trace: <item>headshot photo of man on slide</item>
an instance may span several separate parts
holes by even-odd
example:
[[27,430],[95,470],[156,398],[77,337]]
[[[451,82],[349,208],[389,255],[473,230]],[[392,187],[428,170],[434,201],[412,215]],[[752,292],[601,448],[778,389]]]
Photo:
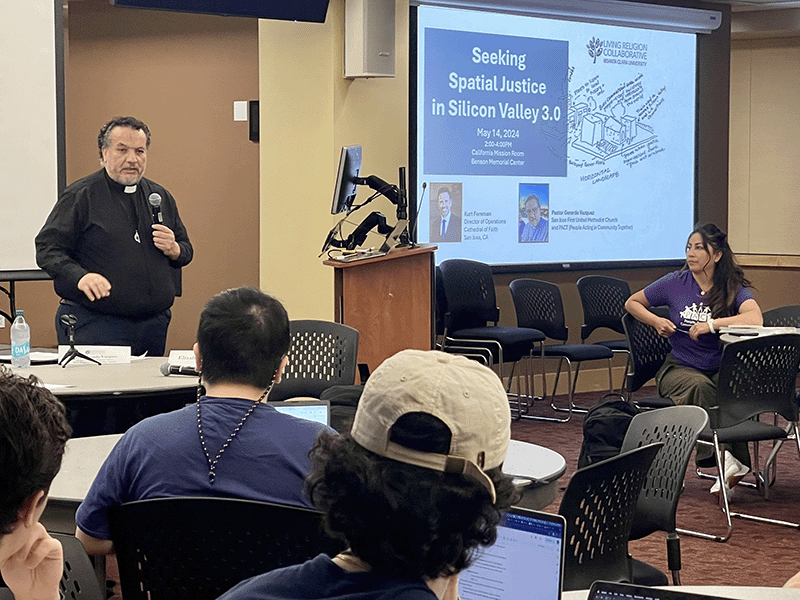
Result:
[[549,212],[549,184],[520,184],[520,210],[519,243],[538,242],[547,242],[549,235],[549,226],[547,217]]
[[431,203],[430,242],[462,242],[462,223],[461,219],[462,201],[462,183],[433,183],[431,187],[431,195],[435,200]]

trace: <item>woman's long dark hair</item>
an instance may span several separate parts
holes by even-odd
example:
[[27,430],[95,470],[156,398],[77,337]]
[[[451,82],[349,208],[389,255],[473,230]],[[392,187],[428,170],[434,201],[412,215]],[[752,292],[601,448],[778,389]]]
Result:
[[[735,257],[728,243],[726,234],[713,224],[697,225],[689,236],[689,238],[696,233],[701,235],[703,245],[712,261],[714,252],[721,252],[722,256],[716,264],[713,277],[713,286],[709,292],[707,302],[711,310],[711,317],[716,318],[730,316],[736,314],[735,302],[739,291],[742,287],[753,287],[751,283],[744,275],[743,271],[736,261]],[[688,269],[688,265],[684,264],[683,270]]]

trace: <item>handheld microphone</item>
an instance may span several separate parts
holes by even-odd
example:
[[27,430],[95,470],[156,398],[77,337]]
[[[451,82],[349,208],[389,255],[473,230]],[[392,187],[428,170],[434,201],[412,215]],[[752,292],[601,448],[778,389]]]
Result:
[[148,198],[148,201],[152,208],[153,222],[155,224],[163,224],[163,218],[162,214],[161,209],[162,198],[160,194],[156,193],[151,193]]
[[163,376],[176,375],[185,375],[197,377],[201,374],[193,368],[188,366],[172,365],[168,362],[166,362],[160,365],[160,371]]

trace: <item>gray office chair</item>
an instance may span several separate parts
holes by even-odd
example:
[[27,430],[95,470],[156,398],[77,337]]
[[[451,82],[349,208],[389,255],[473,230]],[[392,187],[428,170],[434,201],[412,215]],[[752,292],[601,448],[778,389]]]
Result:
[[[668,567],[675,585],[680,585],[681,553],[676,524],[676,513],[687,467],[698,436],[708,423],[708,416],[705,410],[697,405],[667,407],[637,414],[631,421],[622,444],[621,453],[652,443],[662,443],[663,446],[656,456],[649,470],[636,506],[636,514],[630,534],[630,540],[640,539],[658,531],[666,532],[667,555]],[[667,577],[659,570],[641,561],[631,558],[633,583],[644,585],[668,585]]]
[[[663,364],[667,356],[671,351],[671,345],[668,338],[661,337],[653,327],[637,320],[630,314],[626,313],[621,320],[628,344],[629,356],[624,386],[624,397],[641,408],[662,408],[674,405],[671,399],[661,396],[657,393],[648,395],[634,395],[647,383],[652,380]],[[650,311],[660,316],[668,318],[669,312],[666,306],[652,307]]]
[[789,305],[770,309],[762,313],[764,327],[800,327],[800,305]]
[[[625,302],[631,295],[630,287],[628,282],[617,278],[599,275],[589,275],[580,278],[576,284],[580,298],[584,316],[584,321],[581,327],[581,342],[585,343],[595,330],[607,330],[625,336],[621,321],[622,317],[626,312],[624,306]],[[626,365],[629,357],[629,349],[627,340],[623,337],[622,339],[605,339],[593,342],[611,349],[613,353],[626,355]],[[612,367],[609,362],[609,389],[613,388]]]
[[[545,344],[543,350],[543,358],[559,359],[551,399],[551,406],[557,410],[566,410],[571,414],[573,410],[586,412],[587,408],[575,406],[574,396],[581,363],[587,361],[606,360],[610,373],[613,353],[610,347],[597,344],[569,344],[561,293],[557,285],[541,280],[523,278],[512,281],[509,285],[516,312],[518,325],[540,331],[549,339],[557,341],[557,344]],[[553,403],[564,362],[567,366],[568,408],[558,407]],[[609,383],[611,393],[613,385],[610,378]]]
[[83,545],[78,539],[71,535],[51,533],[54,538],[61,542],[63,548],[64,562],[64,569],[60,584],[60,590],[62,597],[66,600],[104,600],[104,594],[93,565],[87,554]]
[[[493,364],[497,364],[501,381],[505,379],[504,364],[510,362],[512,367],[508,377],[506,391],[510,391],[516,367],[521,360],[540,355],[545,334],[535,328],[498,325],[500,314],[496,302],[494,283],[491,266],[482,262],[460,259],[450,259],[442,262],[439,267],[446,305],[446,311],[443,317],[442,350],[447,351],[448,347],[454,346],[461,349],[465,347],[482,348],[488,351]],[[520,383],[521,378],[517,378],[518,385],[516,394],[517,414],[525,418]],[[536,417],[551,420],[567,420],[545,417]]]

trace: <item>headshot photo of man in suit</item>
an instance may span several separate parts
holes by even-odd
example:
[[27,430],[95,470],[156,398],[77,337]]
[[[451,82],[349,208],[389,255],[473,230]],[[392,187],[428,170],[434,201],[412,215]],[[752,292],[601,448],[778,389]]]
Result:
[[430,242],[460,242],[462,238],[461,212],[462,208],[462,183],[431,183],[431,205]]

